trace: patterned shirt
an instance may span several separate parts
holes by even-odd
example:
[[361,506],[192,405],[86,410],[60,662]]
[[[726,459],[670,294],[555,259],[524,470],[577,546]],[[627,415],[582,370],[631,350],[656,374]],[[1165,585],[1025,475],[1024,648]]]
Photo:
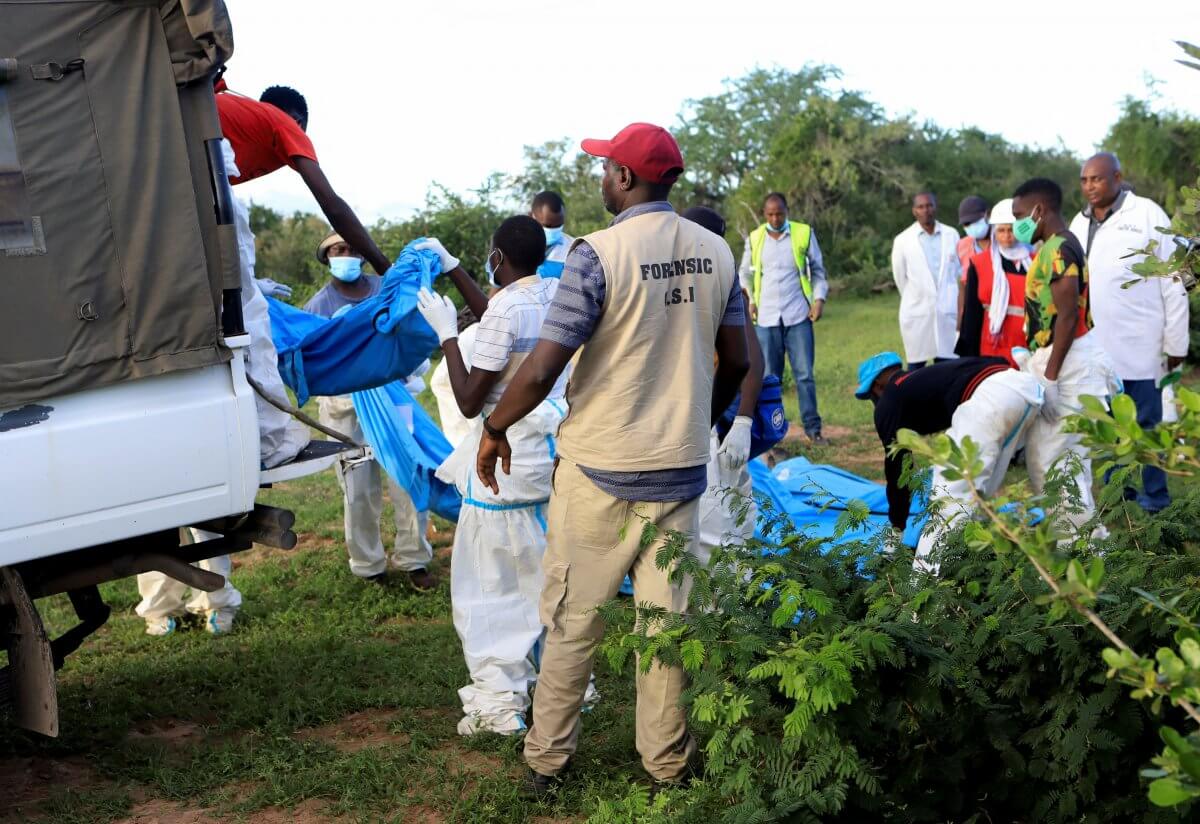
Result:
[[1075,336],[1080,337],[1092,328],[1088,289],[1088,272],[1084,251],[1078,239],[1068,231],[1046,241],[1035,257],[1026,276],[1025,310],[1028,347],[1031,351],[1053,344],[1055,323],[1057,312],[1051,288],[1053,282],[1065,277],[1076,278],[1078,318]]
[[[513,282],[492,297],[478,324],[472,357],[471,367],[501,374],[486,398],[487,404],[495,404],[500,398],[514,374],[536,344],[542,323],[556,289],[557,281],[543,279],[535,275]],[[569,368],[560,375],[548,397],[555,400],[563,396]]]
[[[576,350],[590,339],[602,314],[606,293],[606,285],[603,268],[596,253],[586,241],[581,241],[568,253],[559,287],[541,328],[541,338]],[[603,491],[621,500],[638,501],[685,501],[700,496],[707,487],[707,465],[693,467],[642,472],[609,472],[580,467],[581,471]],[[736,275],[721,326],[745,326],[745,317],[740,284]],[[614,218],[610,226],[645,213],[674,210],[667,201],[659,201],[633,206]]]

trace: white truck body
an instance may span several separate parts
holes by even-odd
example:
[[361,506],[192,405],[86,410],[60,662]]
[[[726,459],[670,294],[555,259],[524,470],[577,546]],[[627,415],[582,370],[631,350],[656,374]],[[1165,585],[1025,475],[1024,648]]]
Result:
[[177,372],[83,391],[34,405],[24,419],[37,422],[4,426],[4,415],[16,410],[0,410],[0,511],[0,567],[251,510],[259,485],[259,436],[253,391],[246,381],[241,350],[249,341],[248,335],[228,340],[235,357],[227,364]]

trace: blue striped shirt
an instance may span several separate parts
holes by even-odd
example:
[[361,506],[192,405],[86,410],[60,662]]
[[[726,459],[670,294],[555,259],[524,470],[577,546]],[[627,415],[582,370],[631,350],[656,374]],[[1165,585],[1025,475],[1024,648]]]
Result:
[[[542,326],[540,338],[576,350],[590,339],[602,314],[606,295],[604,270],[593,248],[585,241],[581,241],[568,254],[559,286]],[[638,472],[618,472],[597,470],[580,466],[581,471],[603,491],[621,500],[666,502],[691,500],[702,495],[707,486],[707,466],[703,464],[695,467]],[[736,275],[721,326],[745,326],[745,317],[740,284]],[[639,215],[661,211],[674,211],[669,202],[657,201],[630,207],[614,218],[610,226]]]

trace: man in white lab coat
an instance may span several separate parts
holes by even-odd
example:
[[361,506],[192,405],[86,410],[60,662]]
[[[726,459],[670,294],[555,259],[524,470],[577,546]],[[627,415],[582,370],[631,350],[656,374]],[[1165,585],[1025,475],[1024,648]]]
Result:
[[909,370],[920,368],[931,360],[952,360],[957,337],[957,314],[959,281],[961,269],[956,249],[959,238],[956,228],[936,221],[937,201],[933,192],[922,192],[914,197],[912,207],[915,223],[895,237],[891,258],[894,281],[901,296],[899,320]]
[[[1159,205],[1124,188],[1119,159],[1108,151],[1089,158],[1081,169],[1081,188],[1088,205],[1071,220],[1070,231],[1085,249],[1090,277],[1090,298],[1094,327],[1092,332],[1112,360],[1126,392],[1136,402],[1139,426],[1149,429],[1163,420],[1162,392],[1157,384],[1167,371],[1180,365],[1187,353],[1189,340],[1189,305],[1182,283],[1170,278],[1140,279],[1130,268],[1145,257],[1129,253],[1156,243],[1155,254],[1165,261],[1174,249],[1173,238],[1162,231],[1171,221]],[[1136,500],[1148,512],[1164,509],[1170,502],[1165,474],[1160,468],[1144,467],[1142,494],[1127,488],[1125,497]]]

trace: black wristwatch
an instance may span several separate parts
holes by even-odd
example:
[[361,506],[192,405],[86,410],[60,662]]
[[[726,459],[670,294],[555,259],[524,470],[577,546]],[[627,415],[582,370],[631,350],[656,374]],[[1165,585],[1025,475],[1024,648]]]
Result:
[[506,439],[505,430],[497,429],[490,424],[488,417],[485,417],[482,422],[484,430],[489,437],[499,440],[502,439]]

